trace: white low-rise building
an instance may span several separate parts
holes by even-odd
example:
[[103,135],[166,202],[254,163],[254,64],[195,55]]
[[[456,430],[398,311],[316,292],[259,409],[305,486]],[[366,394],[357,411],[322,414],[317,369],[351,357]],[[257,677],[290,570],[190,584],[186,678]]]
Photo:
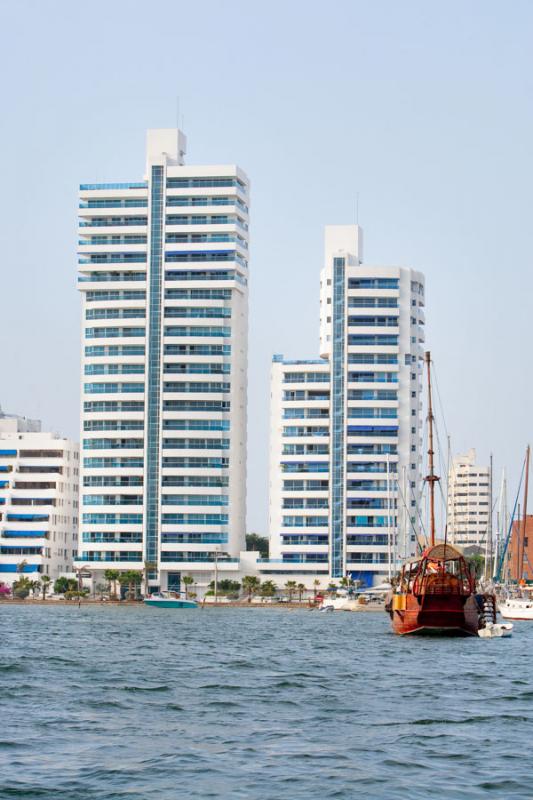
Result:
[[13,415],[5,415],[0,412],[0,582],[10,585],[22,574],[36,580],[46,574],[52,581],[64,574],[72,572],[73,558],[77,551],[78,514],[79,450],[77,443],[56,433],[42,432],[40,422]]

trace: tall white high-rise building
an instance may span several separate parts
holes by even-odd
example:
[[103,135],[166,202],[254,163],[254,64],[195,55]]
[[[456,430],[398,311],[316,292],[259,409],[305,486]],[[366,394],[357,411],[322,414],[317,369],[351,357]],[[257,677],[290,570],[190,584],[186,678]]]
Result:
[[424,276],[412,269],[389,266],[372,266],[363,263],[361,229],[357,226],[326,226],[325,265],[321,275],[320,304],[320,360],[288,361],[277,355],[273,358],[271,392],[270,497],[270,561],[260,566],[264,574],[317,577],[341,578],[348,575],[370,586],[385,579],[401,558],[414,554],[418,532],[417,511],[420,485],[421,385],[424,333]]
[[490,479],[490,470],[488,466],[480,466],[476,464],[476,449],[470,449],[466,454],[455,456],[450,466],[448,478],[448,514],[447,518],[448,532],[448,537],[450,541],[461,546],[476,546],[485,548],[489,534],[491,516],[490,511],[491,496]]
[[79,283],[83,296],[80,560],[96,575],[103,569],[142,569],[144,564],[152,563],[150,587],[178,588],[183,572],[210,579],[215,551],[237,557],[245,542],[248,229],[249,182],[243,171],[235,165],[185,166],[186,139],[181,130],[148,131],[145,179],[131,183],[88,184],[80,186]]
[[65,573],[70,573],[77,547],[78,517],[79,449],[77,443],[53,433],[41,432],[41,422],[14,415],[5,415],[0,411],[0,581],[10,585],[22,574],[36,581],[46,574],[52,581]]

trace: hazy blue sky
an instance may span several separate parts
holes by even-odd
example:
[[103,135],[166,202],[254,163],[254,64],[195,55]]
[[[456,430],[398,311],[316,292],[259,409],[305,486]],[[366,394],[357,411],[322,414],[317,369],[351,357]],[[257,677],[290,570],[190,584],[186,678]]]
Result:
[[264,533],[267,528],[269,367],[272,352],[292,357],[316,357],[318,344],[318,278],[322,260],[324,223],[353,223],[356,192],[360,194],[360,222],[365,229],[365,261],[409,265],[426,272],[428,339],[433,354],[454,451],[476,446],[483,460],[493,450],[496,470],[506,463],[515,477],[526,439],[531,438],[531,358],[533,227],[531,223],[533,180],[533,6],[532,2],[398,1],[213,2],[91,0],[90,4],[41,0],[0,1],[1,167],[0,402],[4,409],[43,419],[46,425],[78,438],[79,400],[80,303],[76,287],[76,207],[79,182],[138,179],[143,175],[145,128],[175,126],[178,94],[188,141],[187,163],[239,163],[252,181],[252,250],[250,291],[249,527]]

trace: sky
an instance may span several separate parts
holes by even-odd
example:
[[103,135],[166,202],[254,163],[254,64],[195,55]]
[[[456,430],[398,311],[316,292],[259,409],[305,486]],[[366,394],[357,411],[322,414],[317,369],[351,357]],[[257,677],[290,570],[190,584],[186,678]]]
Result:
[[323,225],[354,223],[357,194],[367,263],[410,266],[426,273],[426,341],[434,359],[442,408],[441,439],[450,433],[453,453],[475,447],[482,462],[494,455],[495,484],[506,465],[513,496],[526,442],[532,439],[531,316],[533,312],[532,144],[533,140],[533,3],[521,0],[506,4],[489,0],[354,0],[267,2],[152,0],[91,0],[90,6],[63,0],[0,0],[0,72],[1,76],[0,158],[0,404],[4,410],[42,419],[45,426],[79,440],[80,300],[76,285],[76,215],[79,182],[135,180],[143,178],[146,128],[176,127],[177,115],[188,138],[187,164],[238,163],[248,174],[252,183],[250,284],[248,529],[265,535],[268,525],[269,371],[273,352],[297,359],[318,356],[319,272],[323,263]]

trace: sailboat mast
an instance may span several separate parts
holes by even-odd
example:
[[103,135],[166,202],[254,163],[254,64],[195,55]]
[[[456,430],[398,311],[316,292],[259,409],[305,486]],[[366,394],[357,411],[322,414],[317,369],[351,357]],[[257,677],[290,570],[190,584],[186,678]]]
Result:
[[493,480],[493,456],[491,452],[490,456],[489,479],[489,500],[488,519],[486,531],[485,546],[484,580],[489,580],[491,574],[491,570],[493,558],[493,516],[492,512]]
[[425,352],[425,358],[427,369],[428,393],[428,441],[429,473],[425,479],[429,483],[430,493],[430,542],[431,546],[435,546],[435,501],[434,497],[435,489],[435,484],[439,479],[434,472],[433,426],[434,420],[432,401],[431,378],[431,360],[430,351]]
[[529,475],[530,447],[528,444],[526,451],[526,464],[524,489],[523,512],[518,547],[518,558],[519,558],[517,574],[517,580],[519,584],[523,576],[523,566],[525,542],[527,515],[528,485]]
[[491,452],[490,457],[490,478],[489,511],[489,534],[490,538],[489,543],[490,567],[491,569],[490,574],[487,570],[487,578],[489,578],[493,571],[494,555],[493,528],[493,455]]

